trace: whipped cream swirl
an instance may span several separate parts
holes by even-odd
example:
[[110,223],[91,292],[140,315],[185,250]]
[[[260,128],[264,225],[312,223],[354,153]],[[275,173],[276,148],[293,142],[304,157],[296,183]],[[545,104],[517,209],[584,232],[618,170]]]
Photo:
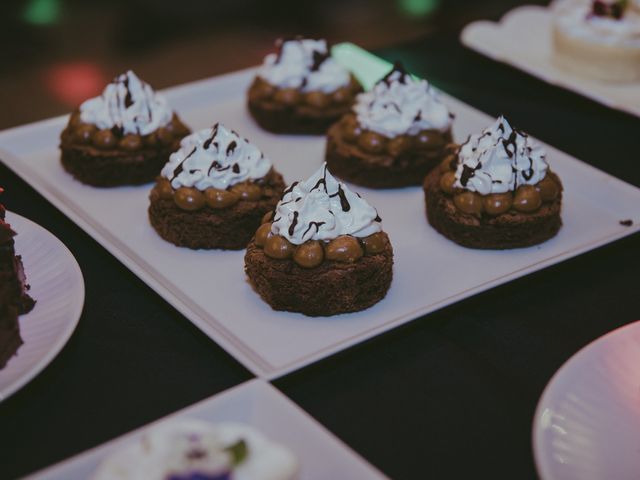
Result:
[[174,189],[182,187],[194,187],[202,191],[211,187],[223,190],[233,185],[249,180],[256,180],[264,177],[272,167],[271,161],[254,145],[247,140],[240,137],[235,131],[227,129],[219,123],[213,127],[195,132],[182,140],[179,150],[170,155],[169,162],[162,168],[161,175],[169,180]]
[[478,134],[471,135],[467,141],[462,145],[458,154],[458,165],[455,173],[456,179],[454,186],[476,192],[483,195],[513,191],[520,185],[534,185],[544,178],[548,169],[544,150],[523,132],[513,129],[504,117],[500,116],[492,126],[487,128]]
[[152,480],[203,478],[216,480],[291,480],[297,469],[297,462],[291,453],[280,445],[270,442],[259,432],[247,426],[233,423],[223,423],[215,425],[196,420],[182,420],[151,428],[138,442],[129,445],[106,459],[92,476],[93,480],[136,480],[142,478]]
[[[593,2],[589,0],[555,0],[552,5],[556,25],[568,35],[597,43],[612,45],[621,45],[636,47],[640,47],[640,2],[635,0],[621,7],[621,18],[593,14]],[[609,5],[615,2],[604,2]]]
[[326,40],[318,40],[298,38],[278,41],[278,53],[269,54],[265,57],[264,62],[257,74],[272,85],[282,88],[292,88],[299,89],[304,92],[317,91],[328,93],[332,92],[350,83],[350,73],[330,56]]
[[405,134],[414,135],[422,130],[431,129],[445,131],[450,128],[452,121],[452,115],[426,80],[415,80],[406,72],[400,63],[396,62],[393,69],[369,91],[358,95],[354,108],[359,124],[364,128],[391,137]]
[[115,78],[112,83],[108,84],[100,96],[87,100],[80,105],[80,117],[83,122],[95,125],[100,129],[114,129],[121,134],[132,134],[147,135],[166,125],[172,120],[173,112],[169,107],[165,97],[155,92],[148,84],[140,80],[131,70]]
[[295,182],[286,189],[275,210],[272,232],[277,235],[281,235],[294,244],[299,245],[309,240],[330,240],[342,235],[350,235],[358,237],[365,237],[381,231],[380,219],[375,208],[370,205],[356,193],[352,192],[346,185],[336,180],[329,172],[325,164],[305,182]]

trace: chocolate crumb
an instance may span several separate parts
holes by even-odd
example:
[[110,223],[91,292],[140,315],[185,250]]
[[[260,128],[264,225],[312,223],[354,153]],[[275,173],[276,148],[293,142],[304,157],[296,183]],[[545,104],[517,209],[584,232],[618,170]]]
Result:
[[620,219],[619,224],[623,226],[629,227],[633,225],[633,221],[630,219],[626,219],[625,220],[621,220]]

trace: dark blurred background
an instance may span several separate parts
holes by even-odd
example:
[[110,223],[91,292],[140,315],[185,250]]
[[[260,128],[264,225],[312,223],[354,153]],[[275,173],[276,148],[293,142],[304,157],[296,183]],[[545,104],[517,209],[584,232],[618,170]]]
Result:
[[3,0],[0,21],[0,129],[67,112],[84,99],[98,94],[109,79],[130,67],[157,89],[259,64],[278,36],[299,34],[326,38],[332,42],[351,41],[369,49],[393,46],[445,32],[457,32],[469,21],[480,18],[496,18],[519,2],[511,0],[287,0],[274,1],[253,0]]

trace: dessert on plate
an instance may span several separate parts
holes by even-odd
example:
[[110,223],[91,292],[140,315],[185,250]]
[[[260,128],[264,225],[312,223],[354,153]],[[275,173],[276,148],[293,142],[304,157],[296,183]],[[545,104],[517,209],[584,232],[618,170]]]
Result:
[[165,424],[152,427],[136,441],[122,448],[104,459],[92,476],[92,480],[136,480],[140,479],[157,480],[291,480],[297,477],[298,465],[297,460],[289,449],[266,438],[262,433],[247,425],[236,423],[223,423],[215,424],[193,419],[171,420]]
[[247,247],[245,258],[245,270],[255,289],[273,309],[298,312],[311,316],[326,316],[366,309],[384,298],[392,281],[393,251],[386,233],[382,231],[381,220],[375,209],[362,198],[332,176],[325,165],[305,182],[295,182],[286,189],[274,212],[265,215],[264,221]]
[[554,62],[559,66],[582,76],[608,82],[640,82],[640,0],[557,0],[552,3]]
[[268,54],[248,91],[248,107],[252,116],[261,127],[273,133],[309,134],[324,134],[329,126],[349,110],[356,95],[362,88],[354,76],[331,57],[326,40],[318,40],[297,37],[289,39],[282,39],[277,42],[277,53]]
[[153,181],[173,151],[178,148],[180,140],[190,132],[171,109],[163,95],[157,93],[130,70],[108,83],[101,95],[83,102],[71,115],[68,124],[61,135],[61,160],[63,167],[79,181],[93,186],[104,187],[141,184]]
[[21,257],[15,254],[14,243],[14,238],[16,234],[5,220],[5,207],[0,203],[0,368],[4,367],[9,359],[14,355],[23,342],[19,330],[18,316],[28,312],[33,308],[35,302],[27,293],[30,285],[27,285]]
[[557,175],[550,170],[545,158],[545,152],[526,134],[513,128],[502,115],[495,123],[478,134],[471,135],[461,146],[450,145],[450,154],[441,165],[427,176],[424,183],[427,220],[438,232],[457,243],[466,247],[485,249],[505,249],[531,246],[542,242],[556,235],[562,225],[561,216],[562,185]]
[[244,249],[261,222],[262,217],[275,207],[285,186],[282,176],[273,168],[272,163],[256,146],[221,124],[217,124],[212,127],[198,131],[184,138],[178,150],[171,155],[150,195],[149,217],[151,224],[162,238],[176,245],[196,249]]
[[452,141],[451,127],[453,116],[427,81],[413,79],[397,61],[392,70],[369,91],[358,95],[353,110],[329,128],[326,151],[326,162],[333,173],[340,178],[359,185],[375,188],[390,188],[421,184],[425,175],[443,159],[445,146]]

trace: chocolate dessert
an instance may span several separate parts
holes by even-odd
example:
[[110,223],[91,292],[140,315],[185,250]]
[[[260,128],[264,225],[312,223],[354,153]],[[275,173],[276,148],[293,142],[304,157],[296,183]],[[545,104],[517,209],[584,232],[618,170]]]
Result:
[[179,150],[171,155],[150,195],[149,217],[151,224],[160,236],[175,245],[196,249],[241,249],[246,247],[266,212],[273,210],[285,186],[282,176],[273,169],[271,161],[255,146],[219,123],[212,128],[201,130],[183,139]]
[[325,40],[316,40],[297,38],[280,40],[276,43],[278,52],[267,56],[248,92],[248,107],[252,116],[263,129],[275,133],[306,134],[325,134],[327,128],[349,110],[357,93],[361,92],[362,88],[356,78],[334,60],[331,56]]
[[72,114],[67,126],[61,135],[61,159],[63,167],[79,181],[93,186],[104,187],[143,184],[153,180],[168,160],[170,154],[178,148],[180,140],[190,131],[171,110],[163,96],[153,91],[149,85],[141,81],[131,70],[117,77],[106,87],[101,96],[87,100]]
[[414,80],[397,61],[392,70],[374,86],[371,91],[358,95],[353,110],[332,126],[328,132],[326,152],[326,163],[335,175],[352,183],[373,188],[392,188],[421,184],[426,174],[443,160],[445,146],[452,141],[451,126],[453,116],[439,99],[437,94],[425,80]]
[[305,182],[294,182],[284,193],[274,212],[267,214],[248,247],[245,257],[245,270],[255,289],[273,309],[298,312],[311,316],[327,316],[363,310],[383,299],[390,287],[393,271],[393,251],[387,235],[382,229],[376,210],[344,184],[338,182],[328,171],[326,165]]
[[544,151],[526,134],[511,127],[504,117],[499,117],[494,125],[479,134],[471,135],[467,141],[460,146],[453,145],[449,147],[450,154],[441,165],[427,176],[424,183],[427,219],[437,231],[462,246],[481,249],[504,249],[525,247],[541,243],[556,235],[562,225],[561,216],[562,185],[558,176],[549,170]]
[[29,287],[26,283],[21,257],[15,255],[13,238],[16,234],[5,220],[5,208],[0,203],[0,368],[4,367],[9,359],[13,356],[23,342],[20,336],[18,316],[28,312],[33,308],[35,302],[27,293]]

